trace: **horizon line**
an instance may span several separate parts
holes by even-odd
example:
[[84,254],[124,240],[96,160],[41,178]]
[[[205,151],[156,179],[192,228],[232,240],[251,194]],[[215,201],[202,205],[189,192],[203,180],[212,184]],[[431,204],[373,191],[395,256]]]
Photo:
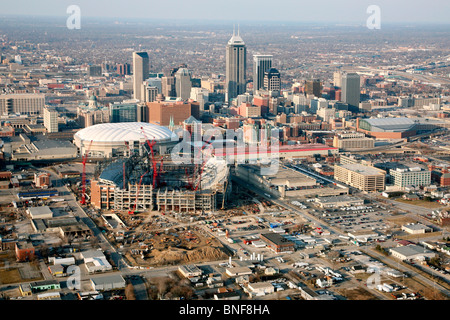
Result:
[[[151,21],[166,22],[166,24],[177,24],[177,22],[189,23],[192,25],[209,23],[213,24],[234,23],[238,22],[243,25],[262,24],[272,25],[273,24],[281,24],[278,26],[282,26],[296,24],[321,25],[325,26],[329,25],[338,26],[365,26],[365,21],[338,21],[296,20],[271,20],[261,19],[251,20],[231,19],[221,18],[223,19],[207,18],[198,19],[194,18],[177,18],[173,19],[154,17],[129,17],[107,16],[82,16],[82,19],[91,20],[110,20],[116,22],[121,19],[125,22],[130,22],[134,21],[139,22],[149,22]],[[405,26],[443,25],[450,25],[450,20],[444,21],[382,21],[382,24],[388,25]],[[64,18],[68,18],[68,15],[28,14],[18,14],[2,13],[0,17],[19,18],[53,18],[57,19]]]

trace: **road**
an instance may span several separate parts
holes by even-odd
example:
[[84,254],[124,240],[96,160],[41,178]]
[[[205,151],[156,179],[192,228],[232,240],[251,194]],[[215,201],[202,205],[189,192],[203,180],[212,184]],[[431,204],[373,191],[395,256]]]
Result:
[[360,249],[360,251],[369,253],[380,261],[388,265],[395,266],[395,268],[402,272],[407,272],[411,276],[416,278],[416,279],[424,284],[429,286],[429,288],[435,288],[443,294],[448,297],[450,297],[450,291],[420,274],[413,268],[407,267],[395,260],[389,257],[387,257],[379,253],[374,250],[368,249]]

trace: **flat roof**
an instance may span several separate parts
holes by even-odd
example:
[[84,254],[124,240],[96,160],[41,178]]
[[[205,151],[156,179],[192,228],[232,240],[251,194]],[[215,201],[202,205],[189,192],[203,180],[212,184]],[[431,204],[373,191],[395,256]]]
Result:
[[99,284],[118,283],[118,282],[123,283],[125,282],[125,279],[121,276],[123,275],[112,274],[111,275],[107,275],[105,276],[92,278],[90,279],[93,283],[97,285]]
[[428,229],[430,228],[422,224],[419,223],[415,224],[411,223],[409,224],[403,225],[403,227],[407,227],[408,229],[415,230]]
[[351,171],[359,173],[363,175],[379,175],[384,174],[384,171],[380,169],[374,167],[366,166],[361,164],[355,163],[357,164],[339,164],[338,166],[342,167]]
[[434,253],[424,247],[417,245],[407,245],[405,246],[398,247],[394,248],[391,248],[390,250],[398,253],[407,257],[422,254],[429,254]]
[[358,201],[363,201],[363,199],[354,196],[344,195],[340,195],[338,196],[320,197],[316,199],[321,203],[325,203],[342,202],[347,201],[351,202]]
[[276,244],[277,245],[294,245],[294,242],[290,240],[289,240],[281,235],[280,234],[271,232],[272,233],[269,233],[261,234],[261,237],[265,238],[270,241]]
[[42,206],[38,207],[29,207],[28,210],[29,214],[33,216],[48,215],[52,215],[53,213],[49,207],[47,206]]

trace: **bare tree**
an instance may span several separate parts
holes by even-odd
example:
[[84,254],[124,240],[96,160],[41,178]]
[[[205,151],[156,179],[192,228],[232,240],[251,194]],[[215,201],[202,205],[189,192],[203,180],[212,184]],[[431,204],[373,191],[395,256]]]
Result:
[[134,285],[133,287],[132,283],[128,283],[128,284],[125,289],[125,295],[127,300],[136,300],[135,292],[134,289]]

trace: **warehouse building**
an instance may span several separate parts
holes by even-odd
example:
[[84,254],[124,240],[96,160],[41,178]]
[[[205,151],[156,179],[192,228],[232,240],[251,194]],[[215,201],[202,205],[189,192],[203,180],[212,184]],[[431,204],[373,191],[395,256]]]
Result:
[[53,217],[53,213],[49,207],[47,206],[42,206],[40,207],[30,207],[27,209],[27,213],[29,214],[32,219],[49,219]]
[[106,276],[92,278],[90,279],[91,285],[93,290],[98,291],[108,291],[120,289],[124,289],[126,286],[126,282],[122,275],[114,274]]
[[422,224],[418,223],[414,224],[415,223],[411,223],[402,226],[402,231],[408,232],[410,234],[422,234],[433,231],[433,229]]
[[102,272],[113,270],[111,265],[107,260],[105,256],[101,250],[87,250],[89,251],[84,251],[80,254],[86,268],[89,273]]
[[422,260],[434,258],[437,254],[429,250],[424,247],[418,245],[410,244],[412,245],[408,245],[389,249],[389,250],[393,257],[397,258],[401,260]]
[[318,204],[319,207],[324,208],[332,208],[350,206],[359,206],[364,204],[364,199],[362,199],[357,197],[346,195],[339,195],[341,196],[320,197],[315,199],[315,203]]
[[294,252],[295,250],[295,243],[289,240],[283,236],[277,233],[270,233],[260,234],[260,240],[264,241],[270,249],[276,253],[290,252]]
[[202,275],[202,270],[198,267],[195,265],[181,265],[183,266],[179,266],[178,270],[183,276],[187,278],[198,277]]

